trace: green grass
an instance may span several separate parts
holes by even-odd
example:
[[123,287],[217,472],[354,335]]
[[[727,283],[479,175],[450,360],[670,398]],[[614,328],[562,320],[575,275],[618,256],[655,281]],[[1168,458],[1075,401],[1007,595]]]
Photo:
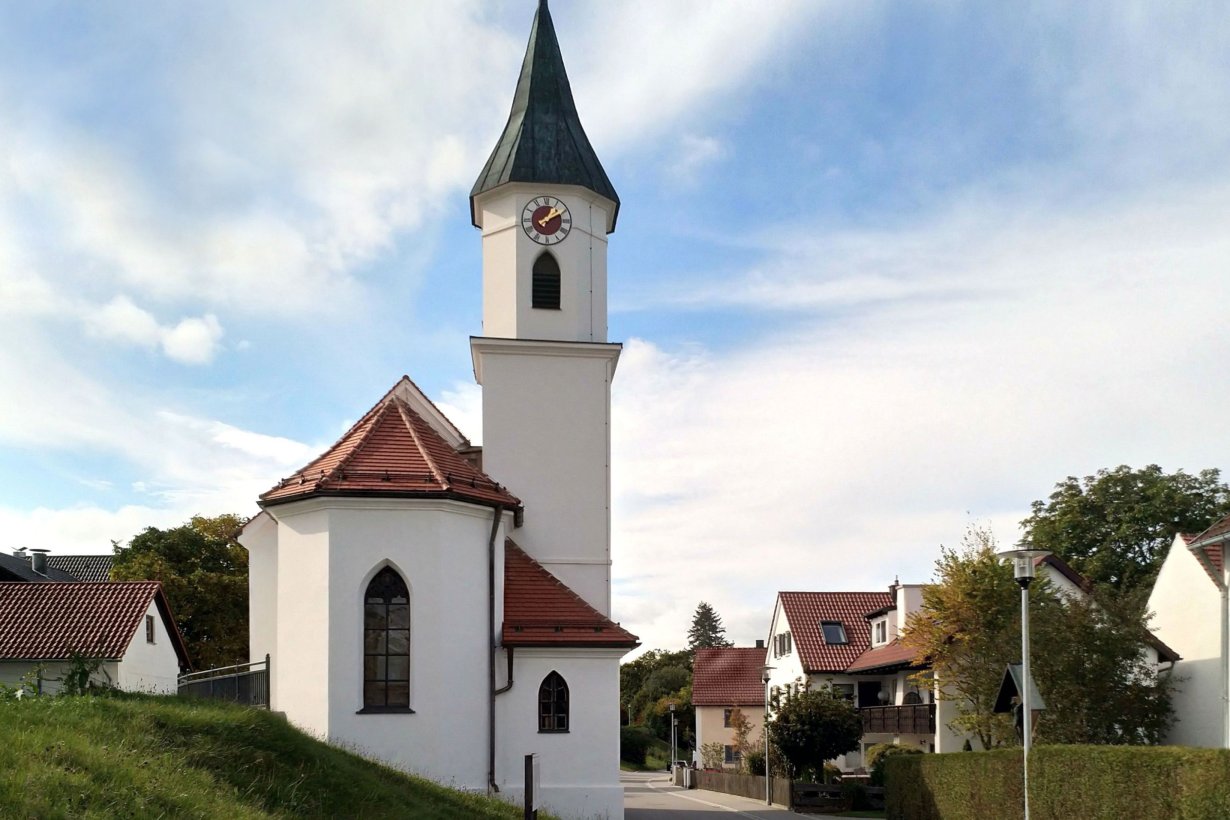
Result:
[[[670,755],[670,744],[660,740],[655,740],[648,749],[646,755],[646,762],[643,766],[621,760],[620,767],[622,771],[654,771],[665,772]],[[686,755],[681,755],[682,759],[691,759]]]
[[167,817],[199,818],[336,817],[359,818],[412,817],[430,820],[453,818],[521,818],[521,809],[483,796],[459,792],[401,773],[310,738],[270,713],[208,702],[138,696],[42,698],[0,703],[0,816],[51,818]]

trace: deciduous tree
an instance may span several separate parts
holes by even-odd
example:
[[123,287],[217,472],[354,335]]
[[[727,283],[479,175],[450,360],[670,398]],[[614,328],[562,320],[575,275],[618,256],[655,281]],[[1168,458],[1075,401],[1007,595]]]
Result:
[[228,514],[209,518],[196,516],[187,524],[166,530],[149,527],[124,546],[114,542],[113,580],[156,580],[161,582],[195,668],[206,669],[248,661],[248,574],[247,551],[235,541],[235,535],[245,522],[240,516]]
[[862,721],[856,709],[848,699],[834,693],[827,687],[788,695],[769,725],[770,739],[790,764],[796,776],[808,772],[822,778],[825,762],[858,748],[862,735]]
[[1215,469],[1206,469],[1193,476],[1181,470],[1168,474],[1155,464],[1139,469],[1121,466],[1079,479],[1071,476],[1058,483],[1047,501],[1033,501],[1031,515],[1022,522],[1028,539],[1036,546],[1056,553],[1091,581],[1113,588],[1142,606],[1167,550],[1177,532],[1200,532],[1230,511],[1230,490]]

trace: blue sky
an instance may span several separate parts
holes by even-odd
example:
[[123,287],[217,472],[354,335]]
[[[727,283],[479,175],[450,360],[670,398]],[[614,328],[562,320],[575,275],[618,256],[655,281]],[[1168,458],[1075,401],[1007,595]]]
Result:
[[[610,247],[611,338],[627,343],[615,384],[614,505],[615,615],[652,646],[679,646],[698,599],[715,605],[740,643],[762,636],[777,589],[874,589],[928,578],[940,544],[956,544],[970,521],[990,522],[1002,542],[1013,542],[1029,505],[1064,477],[1123,463],[1179,469],[1228,468],[1230,235],[1230,12],[1224,3],[726,2],[555,2],[553,14],[583,122],[624,203]],[[466,337],[480,331],[479,246],[466,195],[506,118],[535,3],[465,1],[429,7],[402,3],[14,4],[0,22],[0,492],[1,545],[98,552],[150,525],[173,526],[195,513],[254,512],[256,495],[326,446],[406,372],[476,440],[481,434]]]

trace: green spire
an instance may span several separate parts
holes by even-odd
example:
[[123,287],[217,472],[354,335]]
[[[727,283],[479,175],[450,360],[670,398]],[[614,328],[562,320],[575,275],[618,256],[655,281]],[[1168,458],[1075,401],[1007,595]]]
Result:
[[546,0],[539,0],[509,118],[502,134],[471,192],[472,219],[477,226],[474,198],[501,185],[512,182],[579,185],[616,203],[611,224],[612,231],[619,206],[619,199],[584,131],[577,112]]

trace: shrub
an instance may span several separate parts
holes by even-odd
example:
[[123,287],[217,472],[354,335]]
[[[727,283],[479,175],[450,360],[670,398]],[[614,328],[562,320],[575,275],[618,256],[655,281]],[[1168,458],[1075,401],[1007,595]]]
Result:
[[842,796],[849,806],[851,810],[863,810],[871,808],[867,795],[866,787],[862,783],[855,781],[841,783],[841,790]]
[[[1129,818],[1133,820],[1214,820],[1230,816],[1230,751],[1169,747],[1075,746],[1036,746],[1030,756],[1031,816],[1036,820],[1067,820],[1074,817]],[[891,757],[885,760],[887,817],[914,820],[974,820],[991,817],[1014,820],[1022,815],[1022,762],[1020,749],[985,752]]]
[[625,726],[620,728],[620,754],[621,760],[637,765],[645,765],[648,750],[656,738],[650,730],[637,726]]
[[905,747],[889,743],[882,743],[870,747],[866,754],[866,762],[869,770],[871,786],[885,786],[885,779],[884,762],[887,758],[898,755],[921,754],[921,750],[911,747]]

